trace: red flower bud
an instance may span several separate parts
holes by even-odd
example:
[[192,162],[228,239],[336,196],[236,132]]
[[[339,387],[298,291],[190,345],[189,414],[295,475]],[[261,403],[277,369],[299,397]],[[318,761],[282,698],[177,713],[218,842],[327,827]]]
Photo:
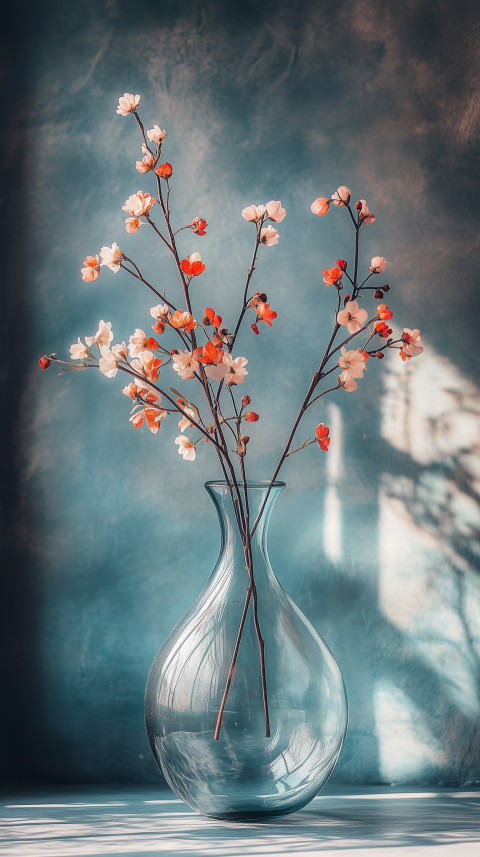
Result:
[[172,349],[170,353],[173,354],[179,354],[179,351],[176,349]]
[[375,356],[376,356],[377,359],[383,359],[384,355],[384,353],[380,351],[377,351]]
[[384,297],[383,292],[381,289],[376,289],[374,293],[374,298],[378,300],[382,299]]
[[337,259],[336,262],[336,266],[342,270],[342,271],[346,271],[347,267],[347,261],[346,261],[342,259]]
[[347,294],[345,294],[344,299],[344,305],[346,305],[351,298],[351,295]]
[[361,211],[362,209],[362,203],[359,201],[357,201],[354,206],[357,211]]
[[152,337],[147,338],[147,348],[151,350],[155,350],[159,347],[159,343]]
[[250,396],[246,395],[245,394],[242,398],[242,406],[245,407],[249,405],[251,401]]
[[259,416],[256,412],[250,411],[245,415],[245,419],[249,422],[254,422],[258,420]]
[[393,316],[393,312],[389,310],[386,304],[379,304],[377,308],[377,313],[379,318],[385,321],[391,319]]
[[384,292],[388,292],[390,290],[390,286],[387,284],[385,284],[382,288]]
[[172,165],[167,162],[162,164],[157,168],[154,171],[157,175],[166,179],[170,178],[173,172]]
[[249,443],[250,437],[246,435],[244,435],[240,437],[240,442],[245,445]]
[[198,235],[202,236],[206,234],[207,223],[205,219],[200,217],[195,217],[192,222],[191,227],[193,232]]
[[251,327],[251,328],[256,335],[259,335],[259,329],[257,324],[253,324],[249,326]]
[[52,362],[47,356],[43,356],[39,361],[39,365],[42,370],[44,370],[50,367]]

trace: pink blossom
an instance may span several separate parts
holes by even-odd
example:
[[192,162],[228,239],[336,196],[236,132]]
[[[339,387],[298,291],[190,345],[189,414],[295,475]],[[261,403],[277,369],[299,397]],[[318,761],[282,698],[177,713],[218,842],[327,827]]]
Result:
[[131,382],[123,388],[121,392],[125,395],[133,399],[137,397],[137,386],[135,382]]
[[272,221],[278,223],[282,221],[286,215],[286,210],[282,206],[280,201],[271,201],[266,204],[266,208],[267,218]]
[[124,340],[121,344],[117,344],[112,346],[111,350],[118,362],[123,359],[126,361],[128,360],[128,352],[126,344]]
[[137,109],[140,101],[140,95],[133,95],[129,93],[125,93],[124,96],[119,98],[119,103],[116,111],[118,115],[126,116],[130,113]]
[[349,188],[345,186],[340,186],[335,193],[332,194],[332,200],[335,205],[344,207],[349,203],[351,194]]
[[144,330],[142,330],[138,327],[135,328],[135,333],[132,333],[128,341],[128,349],[130,353],[130,357],[137,357],[146,349],[147,345],[147,337]]
[[188,438],[182,435],[175,438],[175,443],[179,445],[178,453],[183,456],[184,460],[192,461],[195,460],[196,454],[196,449],[194,444]]
[[243,383],[248,372],[244,367],[247,365],[248,361],[245,357],[240,357],[233,359],[232,355],[228,353],[224,353],[223,361],[228,367],[228,373],[225,377],[225,381],[227,385]]
[[152,207],[156,200],[150,196],[150,194],[140,191],[135,194],[132,194],[126,201],[122,209],[132,216],[136,218],[146,214]]
[[[337,362],[341,369],[344,370],[341,374],[342,382],[352,380],[356,378],[362,378],[364,371],[366,368],[366,358],[363,352],[355,350],[347,351],[344,345],[341,349],[341,355]],[[356,387],[352,387],[352,389],[356,389]]]
[[249,222],[258,222],[265,213],[266,211],[266,205],[261,205],[257,206],[252,204],[244,209],[242,212],[242,216]]
[[267,246],[272,246],[278,243],[279,238],[277,230],[272,227],[273,226],[268,225],[267,227],[262,229],[260,238],[260,242]]
[[146,153],[141,160],[136,161],[136,168],[140,173],[145,174],[153,169],[154,165],[154,160],[151,154]]
[[187,350],[174,355],[173,356],[173,362],[172,367],[179,375],[184,380],[191,379],[194,377],[195,371],[199,368],[199,364],[191,352]]
[[125,220],[125,228],[128,233],[136,233],[141,225],[142,225],[142,221],[137,218],[130,217]]
[[120,264],[124,257],[123,253],[114,241],[111,248],[107,246],[102,247],[100,251],[100,255],[102,259],[101,266],[107,266],[113,273],[117,273],[120,269]]
[[95,345],[100,349],[102,346],[109,347],[114,337],[112,330],[112,323],[100,319],[98,329],[94,336],[90,337],[84,337],[88,347]]
[[423,345],[418,344],[422,341],[419,329],[413,329],[413,330],[404,327],[402,335],[403,345],[400,354],[403,360],[407,360],[419,354],[423,351]]
[[87,256],[84,261],[84,266],[81,270],[82,277],[85,282],[91,282],[97,279],[99,275],[100,269],[100,258],[98,254],[94,256]]
[[224,379],[228,372],[230,371],[229,366],[226,362],[221,361],[217,364],[208,365],[204,367],[205,374],[212,380],[220,381]]
[[319,216],[323,216],[327,214],[332,200],[328,198],[318,198],[312,203],[311,207],[311,211],[315,214]]
[[357,389],[358,385],[352,376],[349,371],[344,371],[338,376],[338,380],[342,385],[343,389],[347,392],[352,392]]
[[348,301],[344,309],[339,312],[337,316],[337,322],[341,325],[345,325],[349,333],[353,334],[359,331],[363,326],[368,316],[368,312],[364,309],[359,308],[357,300],[352,301]]
[[385,270],[386,266],[386,261],[384,257],[377,256],[372,258],[369,268],[370,272],[378,274],[381,273]]
[[131,357],[134,358],[138,357],[147,347],[147,338],[145,332],[141,329],[135,329],[135,333],[129,337],[129,344],[128,349]]
[[149,140],[158,144],[163,142],[168,133],[164,130],[160,129],[158,125],[155,124],[153,129],[147,130],[147,136]]
[[160,319],[165,320],[168,316],[169,308],[167,304],[159,304],[154,307],[150,308],[150,315],[155,319]]
[[89,354],[89,351],[86,346],[82,343],[80,338],[78,336],[78,343],[70,346],[70,353],[73,360],[82,360],[88,358]]
[[115,356],[109,348],[105,346],[101,346],[100,350],[101,356],[99,360],[99,371],[108,378],[114,378],[118,371],[117,361]]
[[[182,434],[186,428],[187,428],[193,425],[187,417],[183,417],[178,424],[178,428],[181,430]],[[193,409],[183,405],[183,409],[188,416],[195,419],[196,413]]]
[[367,225],[375,222],[376,218],[374,214],[370,211],[367,205],[365,200],[358,200],[361,204],[361,208],[359,211],[359,221]]

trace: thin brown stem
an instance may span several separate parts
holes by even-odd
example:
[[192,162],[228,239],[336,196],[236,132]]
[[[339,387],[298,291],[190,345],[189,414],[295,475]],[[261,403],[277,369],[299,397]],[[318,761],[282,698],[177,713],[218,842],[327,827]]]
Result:
[[251,545],[250,526],[250,517],[248,495],[248,490],[245,471],[244,455],[241,455],[240,462],[244,491],[245,517],[245,525],[246,541],[244,549],[247,570],[250,577],[253,603],[253,611],[254,623],[259,650],[261,675],[262,690],[265,724],[266,738],[270,737],[270,728],[268,704],[264,652],[265,642],[262,636],[258,616],[258,601],[257,590],[254,578],[253,561]]
[[309,402],[305,409],[307,409],[315,402],[322,397],[327,394],[341,388],[343,384],[339,384],[334,387],[324,391]]
[[202,433],[203,435],[223,452],[222,448],[204,428],[198,423],[174,400],[163,390],[154,383],[132,369],[118,362],[118,369],[127,374],[140,380],[145,383],[146,381],[150,387],[166,398],[174,407],[180,413]]
[[247,299],[250,282],[254,272],[261,236],[261,230],[264,220],[264,214],[257,225],[257,232],[255,245],[251,263],[247,273],[246,283],[245,284],[243,297],[242,308],[232,337],[229,344],[229,351],[232,352],[239,330],[245,314],[248,308]]
[[247,590],[246,597],[241,619],[228,674],[226,683],[217,718],[214,736],[214,740],[218,740],[224,711],[231,683],[234,671],[239,648],[245,622],[252,592],[251,584]]
[[[336,320],[335,325],[318,370],[313,376],[311,382],[284,449],[274,473],[265,497],[253,527],[251,534],[253,536],[261,519],[273,485],[284,462],[287,456],[297,429],[300,422],[307,408],[311,397],[315,389],[322,377],[323,370],[329,358],[330,350],[340,327]],[[341,298],[340,290],[338,290],[337,307],[335,315],[335,320],[337,318],[340,306]]]
[[149,223],[156,233],[161,239],[167,248],[173,253],[175,252],[172,247],[165,238],[155,224],[149,215],[149,213],[146,213],[145,216],[148,223]]

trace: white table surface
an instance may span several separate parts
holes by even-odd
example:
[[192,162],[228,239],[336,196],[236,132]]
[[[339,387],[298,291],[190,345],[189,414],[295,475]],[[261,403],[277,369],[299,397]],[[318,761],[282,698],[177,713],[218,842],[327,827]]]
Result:
[[141,788],[71,788],[2,794],[0,798],[0,854],[4,857],[65,857],[108,855],[128,856],[211,855],[218,857],[246,857],[292,855],[331,857],[347,856],[396,857],[480,857],[480,790],[438,788],[422,789],[374,786],[366,788],[328,786],[308,807],[290,816],[263,824],[229,823],[213,821],[194,812],[167,789],[148,786]]

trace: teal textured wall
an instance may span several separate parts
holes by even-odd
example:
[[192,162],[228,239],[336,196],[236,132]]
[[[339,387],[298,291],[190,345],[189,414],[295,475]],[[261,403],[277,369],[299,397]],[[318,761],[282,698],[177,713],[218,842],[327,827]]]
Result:
[[142,706],[144,682],[156,651],[210,574],[218,551],[217,519],[202,482],[219,475],[213,451],[205,446],[192,465],[177,456],[176,424],[169,419],[157,436],[132,429],[120,381],[89,373],[61,378],[38,370],[38,357],[53,350],[64,355],[75,338],[93,333],[100,318],[111,320],[118,342],[150,322],[151,299],[126,274],[104,271],[94,284],[83,284],[79,272],[84,256],[115,240],[174,301],[179,293],[171,260],[146,229],[126,236],[121,207],[128,195],[151,184],[134,169],[141,150],[134,120],[115,115],[118,97],[126,91],[142,94],[141,113],[148,128],[157,123],[169,132],[163,152],[174,168],[172,212],[178,226],[200,213],[210,224],[205,239],[182,233],[181,252],[200,250],[208,269],[192,287],[195,308],[213,305],[228,322],[235,316],[251,254],[253,230],[239,214],[250,203],[280,198],[287,210],[278,247],[262,248],[254,285],[267,293],[279,319],[256,338],[247,326],[235,351],[249,358],[247,391],[262,420],[250,430],[249,474],[269,478],[331,325],[333,297],[322,283],[321,269],[352,255],[348,218],[336,208],[324,219],[310,214],[310,202],[344,184],[371,206],[378,220],[363,233],[362,265],[378,253],[388,258],[389,301],[399,326],[421,327],[426,352],[406,366],[396,356],[369,366],[357,394],[337,393],[305,422],[301,439],[323,420],[334,437],[328,457],[313,447],[288,461],[282,474],[288,485],[271,521],[271,561],[281,582],[325,637],[343,671],[350,703],[350,731],[334,777],[348,782],[477,782],[480,778],[480,547],[478,216],[479,62],[474,47],[479,18],[470,4],[373,2],[153,3],[112,1],[32,6],[12,20],[6,46],[4,174],[4,378],[5,607],[3,756],[8,777],[71,780],[154,780],[159,777],[144,734]]

